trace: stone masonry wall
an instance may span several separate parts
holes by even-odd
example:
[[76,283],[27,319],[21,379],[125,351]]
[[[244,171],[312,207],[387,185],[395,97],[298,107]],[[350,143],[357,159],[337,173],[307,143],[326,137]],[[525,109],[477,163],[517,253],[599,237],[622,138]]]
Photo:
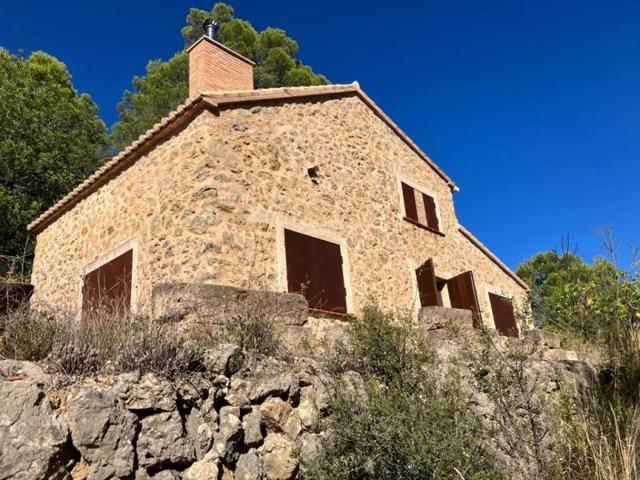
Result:
[[[124,243],[134,247],[134,292],[140,312],[150,311],[152,285],[160,283],[207,283],[286,291],[283,228],[289,228],[341,244],[343,254],[349,310],[356,312],[371,298],[376,298],[383,307],[417,309],[416,268],[433,257],[437,276],[447,278],[472,269],[485,322],[492,327],[488,292],[504,294],[524,302],[525,290],[459,232],[450,187],[356,96],[307,102],[279,102],[202,113],[183,130],[162,143],[124,172],[81,202],[38,235],[33,277],[36,302],[51,307],[73,309],[78,305],[82,269]],[[402,178],[435,197],[443,237],[404,221],[400,182]],[[316,166],[318,179],[309,178],[308,169]]]

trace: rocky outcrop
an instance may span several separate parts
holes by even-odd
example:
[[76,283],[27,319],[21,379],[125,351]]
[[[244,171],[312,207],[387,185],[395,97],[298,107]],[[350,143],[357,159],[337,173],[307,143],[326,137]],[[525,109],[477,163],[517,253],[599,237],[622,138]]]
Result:
[[49,401],[40,387],[26,379],[14,381],[0,381],[0,479],[46,479],[61,476],[66,467],[65,448],[69,434],[67,425],[58,412],[54,411]]
[[287,480],[294,478],[299,466],[298,461],[294,454],[295,444],[283,434],[274,434],[268,436],[265,441],[263,448],[263,452],[264,472],[269,480]]
[[320,448],[318,443],[310,442],[318,425],[325,389],[314,384],[319,365],[309,359],[291,363],[271,358],[263,358],[245,365],[243,352],[235,345],[223,344],[202,353],[204,370],[184,380],[170,381],[152,374],[126,373],[119,376],[76,381],[63,387],[51,387],[57,383],[34,364],[12,361],[3,363],[6,375],[0,377],[0,452],[0,479],[11,478],[31,479],[66,478],[98,480],[116,478],[129,479],[193,479],[290,480],[296,478],[300,469],[298,453]]
[[27,361],[19,361],[8,359],[0,360],[0,380],[6,379],[11,380],[17,380],[28,379],[32,383],[39,386],[49,386],[53,378],[43,370],[43,368],[35,363]]
[[138,464],[150,471],[155,471],[172,467],[184,467],[196,460],[194,443],[187,437],[180,413],[175,411],[155,414],[144,418],[140,421],[141,426],[137,444]]
[[98,480],[116,477],[122,478],[131,475],[134,469],[135,453],[134,441],[136,433],[137,420],[135,415],[126,410],[120,399],[114,394],[108,391],[96,388],[84,388],[68,400],[67,417],[71,433],[73,444],[81,454],[83,458],[90,466],[88,478]]

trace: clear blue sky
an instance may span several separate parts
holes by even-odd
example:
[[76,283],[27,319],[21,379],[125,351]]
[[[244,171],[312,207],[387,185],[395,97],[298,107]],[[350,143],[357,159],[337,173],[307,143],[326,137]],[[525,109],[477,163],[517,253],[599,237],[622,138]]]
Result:
[[[540,251],[557,246],[566,234],[588,260],[601,251],[593,230],[611,225],[624,245],[640,239],[639,185],[640,161],[640,4],[639,0],[481,1],[390,2],[329,0],[318,2],[251,1],[235,0],[236,15],[251,21],[259,30],[269,25],[283,28],[300,43],[300,58],[336,83],[358,80],[366,92],[455,180],[462,190],[455,196],[459,220],[511,266]],[[148,59],[170,57],[183,46],[179,31],[190,6],[210,9],[212,1],[113,0],[109,2],[0,0],[0,45],[14,52],[43,49],[68,64],[78,90],[91,94],[108,126],[117,118],[116,105],[134,74],[143,74]]]

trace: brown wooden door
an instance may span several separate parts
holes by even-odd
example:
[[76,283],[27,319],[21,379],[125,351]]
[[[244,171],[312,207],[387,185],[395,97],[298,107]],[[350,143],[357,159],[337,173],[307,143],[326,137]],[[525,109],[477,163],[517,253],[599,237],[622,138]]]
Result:
[[289,230],[285,230],[285,244],[287,268],[288,291],[302,294],[307,299],[310,308],[339,313],[346,313],[346,292],[344,282],[341,251],[339,245]]
[[480,309],[473,276],[473,272],[469,271],[452,278],[447,281],[448,291],[452,308],[468,309],[474,311],[474,325],[480,324]]
[[496,329],[500,335],[507,336],[518,337],[519,335],[513,304],[508,298],[498,295],[490,293],[489,295],[494,321]]
[[83,285],[83,295],[82,312],[84,317],[100,312],[128,314],[130,308],[131,300],[132,268],[132,249],[85,275]]
[[443,306],[441,295],[437,287],[437,283],[432,259],[429,259],[421,266],[416,270],[416,275],[421,307],[434,306]]

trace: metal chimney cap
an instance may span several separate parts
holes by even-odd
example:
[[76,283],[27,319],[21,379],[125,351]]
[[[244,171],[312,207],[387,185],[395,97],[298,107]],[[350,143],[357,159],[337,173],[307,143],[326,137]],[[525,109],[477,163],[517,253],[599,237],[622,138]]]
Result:
[[209,18],[203,23],[203,27],[205,31],[206,36],[211,39],[214,40],[216,39],[219,26],[219,25],[213,18]]

